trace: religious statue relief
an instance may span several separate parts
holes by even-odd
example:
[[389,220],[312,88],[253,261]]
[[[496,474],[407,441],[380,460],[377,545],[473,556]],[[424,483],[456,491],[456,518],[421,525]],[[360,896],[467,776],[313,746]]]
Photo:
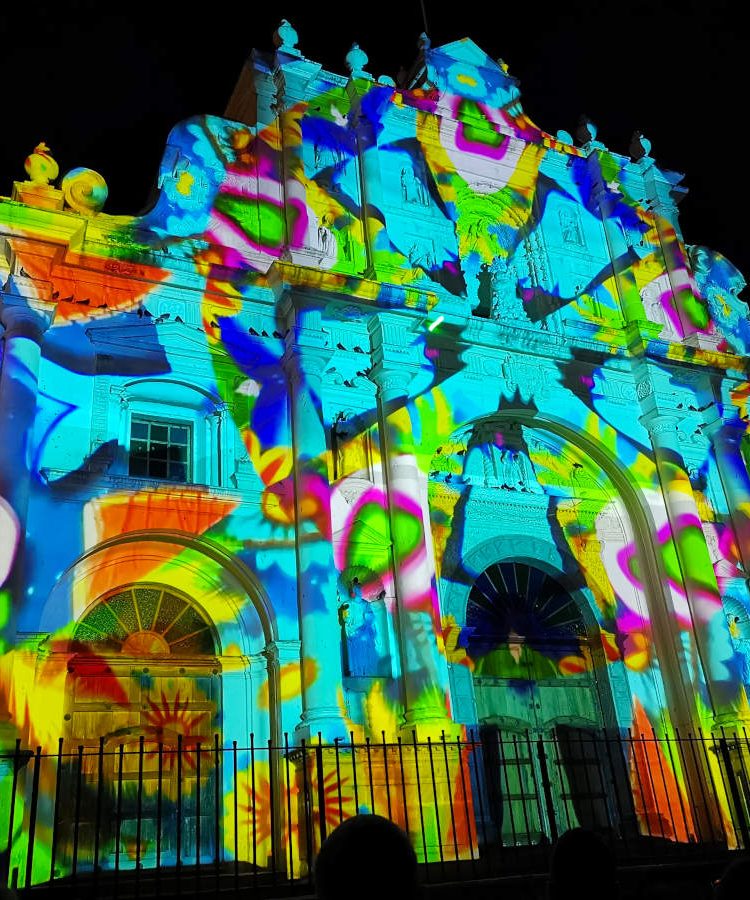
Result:
[[581,247],[586,246],[579,216],[577,210],[570,208],[561,208],[558,213],[561,234],[564,243]]
[[502,257],[496,257],[489,269],[490,277],[491,307],[491,318],[500,321],[513,321],[528,324],[529,320],[518,292],[518,279],[516,269]]
[[387,674],[390,667],[387,649],[385,595],[384,589],[371,599],[365,599],[359,578],[355,576],[352,580],[347,594],[339,604],[339,619],[342,635],[342,668],[345,676],[375,676]]
[[427,191],[423,181],[415,172],[412,166],[407,166],[401,169],[400,179],[402,199],[405,203],[426,207],[429,203]]
[[350,475],[356,475],[366,479],[370,477],[370,439],[367,431],[357,433],[353,423],[347,424],[349,420],[345,412],[338,412],[331,427],[331,450],[333,461],[333,479],[337,480]]
[[544,493],[543,489],[539,483],[532,464],[526,453],[519,449],[508,448],[500,448],[499,455],[501,478],[501,487],[510,490],[539,494]]

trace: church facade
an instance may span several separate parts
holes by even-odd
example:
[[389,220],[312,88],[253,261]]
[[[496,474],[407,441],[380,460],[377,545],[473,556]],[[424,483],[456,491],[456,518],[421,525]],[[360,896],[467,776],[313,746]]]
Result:
[[[552,137],[525,116],[516,80],[469,39],[433,49],[423,38],[418,61],[404,85],[372,76],[356,44],[347,57],[348,77],[330,73],[301,54],[292,26],[281,24],[274,53],[251,54],[223,118],[203,115],[178,124],[169,135],[152,208],[137,217],[105,214],[106,183],[90,170],[72,170],[56,188],[57,164],[43,144],[27,159],[27,175],[0,204],[0,233],[5,263],[0,311],[4,331],[0,394],[0,587],[3,740],[54,755],[59,747],[164,746],[260,742],[439,740],[476,731],[547,738],[562,733],[712,733],[748,725],[750,678],[750,484],[746,461],[748,319],[741,273],[718,252],[684,242],[677,216],[682,176],[658,168],[642,135],[623,156],[604,147],[592,122]],[[690,773],[665,757],[668,783],[683,792]]]

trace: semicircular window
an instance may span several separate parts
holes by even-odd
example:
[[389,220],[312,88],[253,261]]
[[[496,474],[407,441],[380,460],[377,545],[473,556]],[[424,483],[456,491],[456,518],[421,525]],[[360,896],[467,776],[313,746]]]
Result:
[[477,579],[471,589],[467,605],[466,626],[470,656],[481,656],[501,644],[516,642],[539,646],[578,644],[586,638],[586,629],[575,601],[555,579],[541,570],[524,563],[504,562],[489,566]]
[[130,587],[104,598],[85,614],[75,628],[74,642],[98,653],[102,652],[134,657],[216,655],[216,647],[210,624],[202,614],[184,598],[162,587],[149,585]]

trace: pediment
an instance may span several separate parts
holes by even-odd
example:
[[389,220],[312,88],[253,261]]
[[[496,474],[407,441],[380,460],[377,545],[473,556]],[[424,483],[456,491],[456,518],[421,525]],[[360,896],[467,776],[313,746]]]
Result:
[[442,93],[457,95],[476,102],[480,102],[494,108],[502,108],[519,102],[520,94],[517,79],[510,75],[504,63],[493,59],[470,38],[465,38],[425,51],[424,55],[428,80]]
[[[356,543],[361,546],[370,546],[378,548],[384,548],[389,546],[390,542],[388,536],[358,521]],[[334,544],[338,544],[342,542],[351,540],[351,535],[352,527],[350,522],[346,527],[340,529],[333,533],[332,538]]]
[[426,51],[431,56],[445,56],[457,62],[464,62],[479,67],[501,71],[500,65],[494,60],[477,44],[471,38],[465,37]]
[[128,348],[138,353],[147,352],[163,352],[164,344],[175,342],[205,351],[206,342],[205,335],[201,328],[177,322],[167,322],[159,325],[158,329],[149,323],[139,322],[124,322],[120,324],[93,326],[86,329],[86,333],[97,350],[109,347]]

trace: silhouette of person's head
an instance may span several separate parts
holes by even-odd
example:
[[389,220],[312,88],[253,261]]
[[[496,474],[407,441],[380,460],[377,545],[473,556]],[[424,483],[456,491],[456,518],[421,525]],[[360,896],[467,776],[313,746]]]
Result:
[[609,898],[617,893],[617,872],[615,858],[610,848],[599,835],[585,828],[575,828],[563,833],[553,846],[551,857],[548,890],[550,900],[584,900],[601,896],[604,891]]
[[734,860],[727,866],[714,886],[714,900],[738,900],[747,896],[748,886],[750,882],[750,857],[744,856]]
[[406,833],[394,823],[381,816],[372,814],[360,814],[346,820],[334,829],[322,845],[314,865],[314,879],[316,895],[319,900],[349,900],[354,897],[370,900],[413,900],[420,894],[417,858]]

